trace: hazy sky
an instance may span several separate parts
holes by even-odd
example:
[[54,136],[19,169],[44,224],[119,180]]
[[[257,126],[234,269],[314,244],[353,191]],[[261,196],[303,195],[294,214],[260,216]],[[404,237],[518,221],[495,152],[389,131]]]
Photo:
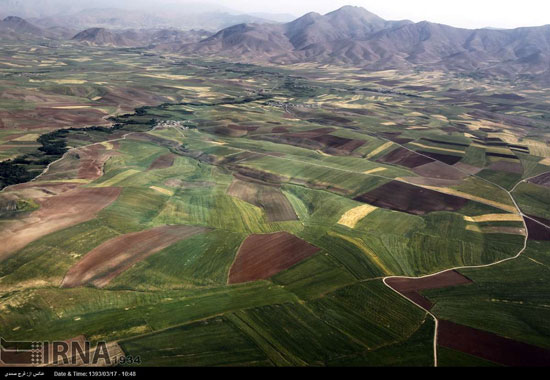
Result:
[[254,12],[287,13],[298,15],[311,11],[326,13],[345,5],[355,5],[362,6],[372,12],[386,19],[409,19],[416,22],[426,20],[455,26],[472,28],[489,26],[493,27],[510,28],[524,26],[534,26],[550,24],[550,1],[546,0],[461,0],[457,1],[447,0],[306,0],[206,0],[213,3],[223,4],[228,7],[249,13]]

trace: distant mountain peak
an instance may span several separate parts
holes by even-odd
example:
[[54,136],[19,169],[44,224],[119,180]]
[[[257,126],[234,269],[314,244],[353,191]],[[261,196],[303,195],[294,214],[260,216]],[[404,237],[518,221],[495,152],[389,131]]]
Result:
[[356,6],[346,5],[336,10],[326,14],[326,16],[335,15],[346,15],[366,17],[370,17],[379,19],[383,19],[382,18],[364,8],[360,6]]
[[16,16],[9,16],[3,19],[4,22],[26,22],[23,18]]

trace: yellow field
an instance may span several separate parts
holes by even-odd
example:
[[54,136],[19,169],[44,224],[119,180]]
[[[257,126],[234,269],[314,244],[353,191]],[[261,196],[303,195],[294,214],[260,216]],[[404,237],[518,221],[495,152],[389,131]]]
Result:
[[352,229],[356,227],[357,223],[370,214],[378,209],[377,207],[369,205],[364,205],[352,209],[346,212],[339,220],[338,224],[348,227]]
[[141,74],[140,76],[144,77],[148,77],[160,79],[175,80],[187,80],[192,79],[192,77],[184,75],[180,75],[162,74]]
[[476,225],[468,225],[466,228],[466,230],[474,232],[482,233],[482,231],[480,227]]
[[366,158],[369,159],[375,156],[389,148],[395,143],[392,142],[388,142],[386,143],[369,153]]
[[63,106],[51,107],[54,109],[60,109],[67,110],[76,109],[80,109],[91,108],[91,106],[85,105],[79,105],[77,106]]
[[531,154],[535,156],[544,157],[550,157],[550,148],[546,143],[539,141],[530,140],[526,140],[522,142],[529,147],[529,149]]
[[475,223],[493,222],[522,222],[523,220],[522,216],[517,214],[489,214],[473,217],[464,216],[464,220]]
[[24,142],[33,142],[37,140],[40,136],[39,134],[28,134],[20,137],[18,138],[11,141]]
[[550,158],[546,158],[542,160],[538,163],[540,164],[548,166],[550,166]]
[[448,118],[446,116],[442,115],[430,115],[434,118],[444,122],[448,122]]
[[162,188],[155,186],[151,186],[150,189],[154,190],[161,193],[169,196],[173,196],[174,194],[174,192],[170,190]]
[[112,143],[108,142],[102,142],[101,145],[102,145],[108,150],[112,150],[114,147]]
[[112,178],[102,183],[97,185],[96,187],[110,187],[122,181],[135,174],[140,173],[138,170],[131,169],[121,173],[120,173]]
[[85,179],[63,179],[59,180],[55,180],[39,181],[39,183],[68,183],[83,184],[87,184],[91,182],[91,180]]
[[50,80],[53,82],[57,84],[84,84],[88,82],[86,80],[68,79],[62,79],[60,80]]
[[412,142],[411,145],[413,145],[426,149],[441,151],[445,152],[454,153],[464,154],[465,152],[463,151],[445,148],[436,147]]
[[377,173],[382,172],[388,169],[384,168],[376,168],[374,169],[363,172],[365,173],[362,173],[368,175]]

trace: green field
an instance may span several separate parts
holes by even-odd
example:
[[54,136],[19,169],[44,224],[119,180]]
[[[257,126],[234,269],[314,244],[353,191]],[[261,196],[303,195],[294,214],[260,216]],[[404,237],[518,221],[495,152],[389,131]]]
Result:
[[[437,346],[438,363],[434,363],[434,320],[428,313],[385,285],[384,278],[395,276],[421,277],[455,268],[474,283],[422,291],[431,302],[436,317],[550,350],[549,241],[531,239],[520,258],[527,237],[520,213],[550,220],[550,187],[520,181],[550,171],[547,92],[519,79],[513,89],[527,99],[519,107],[510,101],[493,113],[493,94],[512,92],[510,81],[419,71],[398,70],[379,72],[311,65],[263,66],[146,53],[144,49],[117,49],[63,45],[55,53],[41,47],[39,53],[66,65],[40,66],[23,42],[2,46],[16,65],[0,69],[0,121],[9,126],[0,130],[0,240],[0,337],[11,340],[64,340],[83,335],[92,342],[117,342],[127,355],[140,356],[145,366],[450,366],[495,365],[470,354]],[[262,272],[251,283],[232,284],[230,271],[239,265],[239,252],[251,236],[281,233],[318,248],[311,256],[291,261],[302,254],[289,244],[269,258],[269,246],[254,246],[255,261],[272,260],[259,269],[251,265],[245,270]],[[128,263],[103,286],[61,287],[68,272],[102,247],[107,250],[98,264]],[[178,240],[153,254],[137,256],[147,240],[115,245],[124,235],[172,226],[205,227],[199,234]],[[414,189],[381,194],[375,190],[392,182]],[[270,215],[284,201],[293,218],[271,219]],[[538,112],[536,117],[523,116],[519,124],[513,115],[526,107]],[[101,192],[115,189],[121,193],[107,203]],[[238,197],[230,195],[233,183],[245,183]],[[265,189],[263,198],[246,192],[255,188]],[[433,200],[423,197],[428,190],[439,193]],[[34,118],[39,107],[45,110],[41,120]],[[90,201],[78,193],[99,194]],[[29,228],[36,236],[26,241]],[[23,239],[22,248],[9,251]]]

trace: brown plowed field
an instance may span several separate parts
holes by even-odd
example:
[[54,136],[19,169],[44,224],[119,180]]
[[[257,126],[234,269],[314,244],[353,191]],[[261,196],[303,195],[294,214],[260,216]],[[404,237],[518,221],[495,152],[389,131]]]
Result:
[[0,262],[32,242],[44,236],[81,223],[93,219],[97,213],[114,202],[120,194],[121,188],[78,188],[73,190],[39,201],[41,208],[27,217],[6,226],[0,232],[0,239],[3,243],[0,247]]
[[116,152],[106,150],[104,146],[100,144],[97,144],[78,150],[79,158],[80,156],[78,178],[81,179],[85,179],[94,180],[100,178],[103,174],[103,168],[106,162],[113,156],[117,154]]
[[413,141],[412,139],[400,137],[401,133],[397,132],[385,132],[380,134],[382,135],[382,136],[389,140],[398,144],[403,145]]
[[329,149],[333,149],[343,151],[347,153],[351,153],[352,152],[361,146],[365,144],[365,141],[359,140],[354,140],[340,137],[331,135],[324,135],[313,138],[313,140],[321,143],[325,148]]
[[546,173],[530,180],[529,182],[539,185],[547,187],[550,187],[550,173]]
[[423,177],[442,179],[459,181],[465,178],[467,175],[459,170],[451,166],[449,166],[441,162],[432,162],[427,164],[413,168],[412,170],[414,173]]
[[265,235],[252,235],[247,238],[242,245],[232,266],[229,273],[229,283],[233,284],[251,282],[272,277],[272,276],[293,266],[318,252],[320,249],[286,232]]
[[376,161],[378,162],[388,164],[398,165],[403,166],[409,168],[415,168],[435,161],[427,157],[422,156],[416,153],[400,147],[381,158]]
[[423,215],[437,211],[456,211],[461,209],[467,204],[468,200],[451,195],[441,193],[431,190],[396,181],[392,181],[356,198],[356,201],[367,203],[382,208],[404,212],[416,215]]
[[438,289],[457,286],[471,284],[472,281],[459,273],[455,271],[448,271],[434,276],[416,279],[394,278],[386,280],[387,284],[407,298],[428,310],[432,310],[433,304],[419,293],[424,290],[434,289]]
[[[550,241],[550,229],[528,218],[525,218],[529,234],[529,240],[542,241]],[[547,226],[550,226],[550,221],[541,218],[531,217],[534,219],[539,221]]]
[[165,226],[140,232],[120,236],[104,243],[87,254],[76,264],[70,269],[63,280],[62,287],[67,288],[72,288],[91,284],[97,287],[104,287],[113,279],[137,263],[183,239],[207,231],[207,228],[184,226]]
[[421,154],[442,162],[449,165],[453,165],[458,163],[458,162],[462,160],[463,157],[459,156],[436,153],[435,153],[423,151],[419,151],[420,155]]
[[226,127],[216,127],[212,132],[218,135],[230,137],[242,137],[247,135],[249,131],[243,130],[239,130],[233,129]]
[[227,191],[228,195],[235,197],[263,209],[267,216],[269,222],[293,221],[298,219],[292,206],[286,197],[279,188],[272,186],[267,186],[259,184],[255,182],[247,182],[235,179]]
[[290,131],[285,127],[275,127],[272,129],[272,133],[287,133]]
[[446,321],[439,321],[438,342],[440,346],[448,348],[482,358],[497,363],[508,366],[517,367],[547,367],[550,362],[550,350],[546,350],[542,348],[509,339],[487,332]]
[[456,164],[453,166],[463,172],[467,173],[470,175],[475,175],[479,173],[482,169],[477,167],[460,162]]
[[497,171],[501,171],[511,173],[519,174],[523,174],[524,170],[523,166],[521,163],[517,163],[504,161],[500,161],[493,163],[489,168],[489,169]]
[[333,132],[337,130],[333,128],[319,128],[317,129],[307,131],[290,133],[286,135],[287,137],[296,138],[306,138],[313,139],[313,138],[322,136]]
[[164,169],[169,168],[173,166],[175,160],[175,156],[172,154],[167,154],[157,158],[150,166],[147,171],[153,170]]

